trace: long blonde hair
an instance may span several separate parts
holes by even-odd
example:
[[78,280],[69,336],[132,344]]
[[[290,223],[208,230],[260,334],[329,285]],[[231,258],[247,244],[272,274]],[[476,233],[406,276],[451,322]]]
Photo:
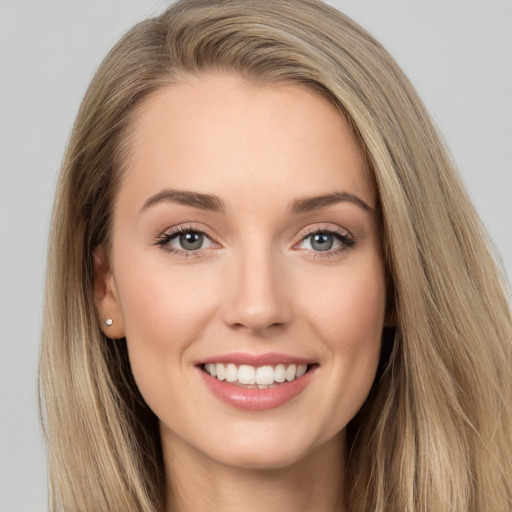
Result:
[[81,105],[64,160],[55,202],[49,246],[45,312],[40,369],[42,413],[49,451],[50,510],[81,512],[132,510],[147,512],[163,511],[165,501],[164,474],[157,419],[143,401],[132,378],[124,341],[112,342],[103,335],[93,298],[93,248],[109,241],[112,205],[130,149],[130,128],[135,112],[152,92],[180,80],[183,75],[196,75],[208,71],[228,71],[254,82],[276,83],[285,81],[303,84],[332,100],[350,122],[372,167],[377,185],[389,283],[389,307],[396,326],[390,336],[384,335],[380,368],[369,397],[348,428],[349,447],[346,482],[350,512],[504,512],[512,508],[512,324],[506,288],[489,249],[489,241],[429,117],[410,84],[392,58],[367,32],[341,13],[317,0],[182,0],[157,17],[138,24],[109,53],[94,78]]

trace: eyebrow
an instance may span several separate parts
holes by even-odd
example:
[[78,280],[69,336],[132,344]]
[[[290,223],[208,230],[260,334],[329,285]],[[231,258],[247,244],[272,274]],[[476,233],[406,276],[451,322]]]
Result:
[[[226,209],[224,201],[216,195],[207,194],[183,190],[164,189],[146,200],[140,212],[142,213],[153,206],[163,202],[175,203],[193,207],[200,209],[223,213]],[[350,193],[337,191],[327,194],[297,199],[290,203],[289,209],[292,214],[305,213],[321,209],[340,202],[348,202],[352,203],[366,211],[376,210],[356,195]]]
[[180,204],[187,206],[191,206],[199,209],[220,212],[225,212],[225,204],[218,196],[189,191],[165,189],[147,199],[141,209],[141,213],[153,206],[162,202],[168,202]]
[[334,192],[329,194],[294,200],[291,204],[290,209],[292,213],[304,213],[313,211],[324,208],[337,203],[344,202],[348,202],[352,203],[366,211],[372,212],[375,209],[360,198],[353,194],[345,192]]

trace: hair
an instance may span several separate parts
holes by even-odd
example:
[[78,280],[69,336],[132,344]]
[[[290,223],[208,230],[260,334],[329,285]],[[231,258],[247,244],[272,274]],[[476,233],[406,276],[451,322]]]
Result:
[[110,240],[112,205],[130,154],[130,130],[135,115],[153,92],[206,72],[228,72],[254,83],[273,84],[288,82],[305,85],[332,101],[353,127],[376,181],[388,285],[389,304],[395,324],[393,337],[384,336],[379,371],[368,398],[348,427],[348,461],[346,468],[347,505],[350,512],[454,512],[458,511],[501,512],[512,509],[512,322],[505,281],[498,268],[487,237],[433,123],[408,80],[384,48],[347,16],[316,0],[182,0],[155,18],[140,22],[119,41],[101,64],[82,102],[65,155],[56,194],[50,237],[40,374],[42,416],[49,453],[50,510],[82,512],[130,510],[153,512],[165,510],[165,480],[157,418],[143,401],[132,377],[124,339],[113,343],[102,333],[93,295],[93,250]]

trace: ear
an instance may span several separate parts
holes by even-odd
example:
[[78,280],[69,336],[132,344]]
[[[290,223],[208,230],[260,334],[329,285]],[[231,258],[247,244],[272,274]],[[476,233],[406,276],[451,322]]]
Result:
[[[95,248],[93,255],[94,265],[94,296],[101,323],[101,328],[105,335],[110,338],[115,339],[123,338],[125,334],[123,317],[117,289],[106,250],[102,245]],[[106,324],[107,318],[112,320],[110,325]]]

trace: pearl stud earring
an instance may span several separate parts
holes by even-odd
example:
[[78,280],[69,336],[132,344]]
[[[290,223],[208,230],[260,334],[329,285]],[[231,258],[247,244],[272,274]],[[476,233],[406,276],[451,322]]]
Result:
[[113,324],[113,320],[110,318],[108,318],[104,323],[104,325],[108,327],[112,325]]

